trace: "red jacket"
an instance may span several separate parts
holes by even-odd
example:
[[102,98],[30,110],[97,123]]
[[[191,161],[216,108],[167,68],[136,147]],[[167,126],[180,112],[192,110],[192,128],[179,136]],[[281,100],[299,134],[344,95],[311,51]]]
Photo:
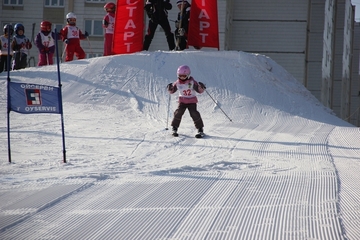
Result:
[[60,35],[63,42],[66,39],[70,40],[68,44],[73,44],[77,43],[80,44],[80,40],[82,40],[86,38],[86,37],[81,31],[78,27],[70,25],[66,25],[63,29],[60,30]]

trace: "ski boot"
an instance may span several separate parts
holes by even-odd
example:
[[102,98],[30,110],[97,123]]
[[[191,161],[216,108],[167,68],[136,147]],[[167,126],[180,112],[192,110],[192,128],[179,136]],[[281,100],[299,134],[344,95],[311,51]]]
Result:
[[172,129],[172,134],[174,137],[178,137],[177,129],[178,128],[174,127]]
[[203,128],[199,128],[198,131],[198,133],[194,136],[197,138],[203,138],[204,136]]

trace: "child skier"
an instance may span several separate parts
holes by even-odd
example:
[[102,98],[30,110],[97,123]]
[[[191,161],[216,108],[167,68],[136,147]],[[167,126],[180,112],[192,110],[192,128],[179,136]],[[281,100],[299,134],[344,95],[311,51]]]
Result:
[[199,93],[203,93],[206,88],[204,84],[200,82],[198,83],[194,78],[190,76],[191,72],[189,66],[183,65],[177,69],[177,73],[178,79],[173,83],[168,84],[167,89],[170,94],[172,94],[179,90],[178,106],[174,113],[174,116],[171,124],[173,133],[173,136],[178,136],[177,131],[180,125],[183,114],[188,108],[191,118],[193,119],[195,126],[199,131],[194,137],[200,138],[204,136],[203,129],[204,125],[200,114],[197,110],[197,104],[198,100],[195,92]]
[[76,15],[72,12],[71,12],[66,15],[67,23],[67,25],[62,29],[60,30],[60,34],[61,38],[65,43],[66,44],[65,48],[66,56],[65,61],[72,61],[74,57],[74,53],[76,55],[77,59],[84,59],[86,55],[84,51],[80,45],[80,40],[86,39],[89,35],[85,30],[85,34],[82,33],[80,29],[76,26]]
[[188,27],[189,27],[190,12],[191,6],[188,1],[180,0],[178,1],[177,2],[177,6],[180,12],[178,14],[177,20],[175,23],[176,31],[175,29],[176,46],[176,50],[183,50],[187,48]]
[[40,31],[37,35],[35,41],[36,46],[39,50],[39,59],[38,66],[51,65],[53,65],[53,57],[55,50],[55,33],[51,31],[52,23],[48,21],[42,21],[40,24]]
[[15,70],[26,68],[27,66],[27,56],[29,52],[29,49],[33,48],[32,47],[32,45],[30,41],[24,34],[25,30],[23,25],[19,23],[17,23],[14,28],[15,32],[15,35],[12,42],[12,48],[14,52],[13,69],[17,69]]
[[116,6],[115,4],[110,2],[110,3],[105,4],[104,9],[107,13],[104,17],[103,20],[103,27],[105,30],[104,47],[104,51],[103,55],[106,56],[113,55],[112,48],[114,31],[115,19],[115,12]]
[[11,59],[13,55],[13,52],[10,48],[10,58],[9,65],[7,61],[8,56],[9,42],[9,36],[10,38],[10,45],[12,41],[13,30],[13,26],[9,24],[6,24],[3,29],[3,31],[4,35],[1,35],[0,38],[0,73],[4,71],[4,70],[7,71],[11,69],[10,65]]

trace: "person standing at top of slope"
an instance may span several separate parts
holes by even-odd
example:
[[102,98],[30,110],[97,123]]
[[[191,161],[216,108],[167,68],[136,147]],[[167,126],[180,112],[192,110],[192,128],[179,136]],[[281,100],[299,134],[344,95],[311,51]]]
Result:
[[0,73],[4,71],[5,70],[6,71],[11,70],[11,63],[8,64],[7,60],[8,56],[8,51],[10,47],[10,60],[11,59],[13,55],[13,51],[11,50],[11,46],[8,45],[9,41],[9,37],[10,39],[10,45],[13,39],[13,34],[14,30],[12,25],[8,24],[7,24],[3,27],[3,31],[4,35],[1,35],[0,38]]
[[73,12],[69,12],[66,16],[67,24],[64,28],[60,30],[60,35],[62,39],[66,45],[65,48],[66,55],[65,62],[72,61],[74,57],[74,53],[76,55],[77,59],[84,59],[86,55],[80,44],[80,40],[86,39],[89,35],[89,34],[85,31],[84,35],[81,31],[76,25],[76,16]]
[[190,12],[191,6],[188,1],[180,0],[176,3],[179,9],[180,13],[179,11],[177,19],[175,22],[176,31],[175,29],[176,46],[176,50],[183,50],[187,48],[188,26],[189,28]]
[[195,137],[202,137],[204,124],[200,114],[197,110],[197,104],[198,100],[196,96],[196,92],[201,94],[205,91],[206,87],[202,82],[197,82],[191,75],[190,77],[191,71],[188,65],[181,65],[177,70],[177,75],[178,79],[174,83],[170,83],[167,85],[167,89],[170,94],[172,94],[179,90],[178,106],[174,113],[174,116],[171,124],[173,132],[173,136],[178,136],[177,131],[180,125],[182,117],[187,108],[190,114],[190,115],[194,122],[195,126],[198,131]]
[[113,55],[112,49],[115,21],[115,14],[116,6],[114,3],[110,2],[105,4],[104,9],[107,13],[104,17],[102,23],[105,30],[104,47],[104,51],[103,56],[106,56]]
[[38,66],[53,65],[53,57],[55,50],[55,34],[52,30],[52,23],[48,21],[42,21],[40,24],[40,32],[36,35],[35,42],[36,45],[39,51],[39,59]]
[[13,68],[13,69],[17,70],[26,68],[27,66],[27,57],[29,53],[29,49],[31,49],[32,45],[29,38],[28,38],[24,35],[25,31],[25,29],[23,25],[19,23],[16,23],[14,27],[15,35],[11,44],[12,50],[14,51]]
[[175,44],[174,35],[171,31],[170,23],[169,23],[167,10],[172,10],[172,5],[169,0],[147,0],[144,8],[147,14],[150,19],[147,31],[143,45],[143,50],[148,50],[155,33],[158,24],[161,26],[165,33],[169,49],[170,50],[175,50]]

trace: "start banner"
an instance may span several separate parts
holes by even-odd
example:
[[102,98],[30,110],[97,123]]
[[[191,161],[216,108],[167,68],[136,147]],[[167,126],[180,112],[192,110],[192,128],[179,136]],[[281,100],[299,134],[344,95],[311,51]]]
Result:
[[198,48],[205,47],[213,47],[219,49],[219,38],[218,21],[217,0],[192,0],[191,5],[190,19],[189,23],[188,38],[188,45],[190,45]]
[[144,0],[118,0],[116,7],[115,20],[115,24],[113,40],[113,50],[114,54],[134,53],[135,52],[142,51],[143,47],[143,37],[144,15]]

